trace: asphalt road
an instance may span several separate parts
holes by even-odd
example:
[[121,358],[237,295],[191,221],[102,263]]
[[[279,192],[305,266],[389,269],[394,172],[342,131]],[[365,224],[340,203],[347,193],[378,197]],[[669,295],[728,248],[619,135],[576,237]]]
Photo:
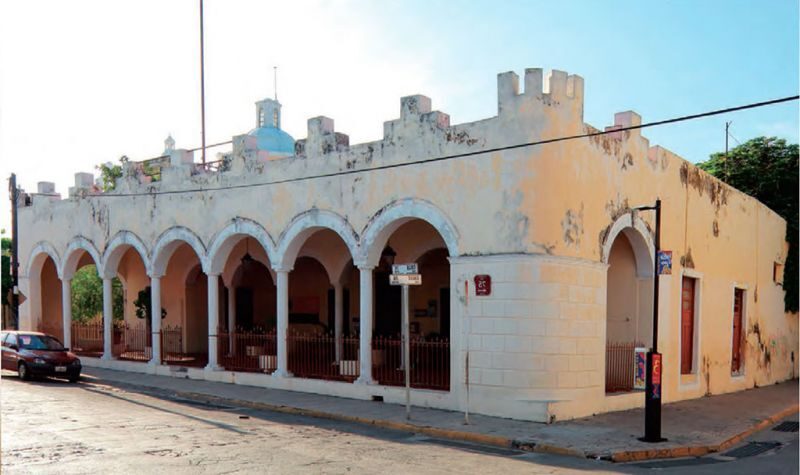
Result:
[[719,457],[689,460],[672,467],[619,464],[543,454],[536,454],[437,440],[413,434],[333,421],[227,406],[210,406],[160,393],[146,393],[84,382],[76,384],[53,380],[24,382],[9,373],[4,373],[0,384],[3,473],[192,473],[479,473],[483,474],[542,473],[555,474],[594,471],[609,473],[798,473],[798,452],[797,433],[764,432],[755,436],[754,440],[780,441],[781,445],[762,455],[727,461]]

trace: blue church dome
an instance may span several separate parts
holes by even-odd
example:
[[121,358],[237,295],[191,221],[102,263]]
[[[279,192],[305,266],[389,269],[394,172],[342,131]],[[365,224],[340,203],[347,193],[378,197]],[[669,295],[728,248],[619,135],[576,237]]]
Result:
[[288,133],[278,128],[270,126],[265,126],[251,130],[248,135],[257,138],[257,145],[258,149],[276,153],[294,154],[295,148],[295,141]]
[[272,154],[278,154],[293,155],[295,151],[295,141],[290,135],[281,129],[281,104],[275,99],[264,99],[256,103],[256,128],[250,131],[247,135],[257,138],[257,146],[258,150],[266,151]]

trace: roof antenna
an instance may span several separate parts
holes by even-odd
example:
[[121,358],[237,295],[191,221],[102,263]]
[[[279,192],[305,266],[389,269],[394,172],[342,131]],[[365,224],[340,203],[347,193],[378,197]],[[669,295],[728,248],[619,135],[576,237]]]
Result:
[[273,67],[274,71],[274,99],[277,103],[277,66],[275,66]]

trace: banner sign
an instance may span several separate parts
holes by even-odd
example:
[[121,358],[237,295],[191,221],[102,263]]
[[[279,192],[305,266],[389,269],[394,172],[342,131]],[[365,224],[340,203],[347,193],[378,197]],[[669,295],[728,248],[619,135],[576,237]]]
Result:
[[662,360],[662,355],[658,353],[652,353],[652,399],[660,399],[661,393]]
[[658,251],[658,275],[671,275],[672,265],[672,251]]

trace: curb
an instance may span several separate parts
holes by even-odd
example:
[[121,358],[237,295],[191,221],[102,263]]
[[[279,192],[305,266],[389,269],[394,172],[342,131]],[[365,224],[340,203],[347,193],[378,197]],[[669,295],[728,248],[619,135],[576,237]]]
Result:
[[670,448],[628,451],[616,452],[610,455],[609,459],[614,462],[631,462],[652,459],[659,459],[689,457],[698,457],[714,453],[723,451],[739,443],[746,438],[755,433],[760,431],[786,417],[798,411],[798,406],[794,404],[785,408],[762,420],[744,431],[717,444],[709,445],[683,446]]
[[517,440],[499,436],[426,426],[411,423],[361,417],[282,405],[250,401],[192,392],[171,390],[139,383],[108,381],[98,378],[94,381],[84,381],[85,384],[101,387],[113,387],[146,388],[156,392],[163,391],[185,399],[201,402],[223,403],[236,406],[328,420],[347,422],[407,432],[417,433],[439,438],[505,448],[511,448],[526,452],[544,453],[617,462],[633,462],[654,459],[662,459],[688,457],[698,457],[722,451],[740,442],[751,435],[798,411],[796,403],[783,409],[736,435],[716,444],[614,452],[610,454],[592,454],[579,449],[535,442],[535,440]]

